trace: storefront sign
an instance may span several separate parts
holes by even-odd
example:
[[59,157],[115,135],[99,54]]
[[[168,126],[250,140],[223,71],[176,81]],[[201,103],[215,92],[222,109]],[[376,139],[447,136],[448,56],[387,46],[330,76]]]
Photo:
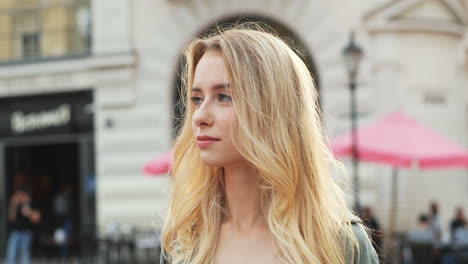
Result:
[[30,135],[75,133],[84,132],[91,132],[93,128],[93,113],[89,111],[92,100],[92,95],[90,91],[78,92],[59,94],[52,94],[40,96],[21,97],[13,98],[0,99],[0,137],[6,137]]
[[27,113],[27,114],[20,111],[16,111],[11,114],[11,130],[12,134],[21,134],[34,131],[57,127],[66,126],[71,120],[71,108],[69,104],[63,104],[58,107],[54,109],[41,111],[39,112]]

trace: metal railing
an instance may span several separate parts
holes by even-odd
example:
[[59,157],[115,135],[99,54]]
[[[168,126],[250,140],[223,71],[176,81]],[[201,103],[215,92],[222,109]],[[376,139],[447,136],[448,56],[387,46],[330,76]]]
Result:
[[[141,264],[152,263],[159,263],[160,253],[160,235],[155,229],[139,229],[132,227],[126,230],[118,228],[112,232],[108,232],[99,236],[94,235],[81,235],[75,238],[73,243],[77,243],[77,250],[73,250],[66,256],[58,257],[56,252],[54,255],[49,249],[49,254],[42,253],[42,255],[33,255],[32,264],[47,263],[56,263],[99,264],[114,263],[118,264],[131,263]],[[54,251],[60,250],[60,245],[55,245]]]

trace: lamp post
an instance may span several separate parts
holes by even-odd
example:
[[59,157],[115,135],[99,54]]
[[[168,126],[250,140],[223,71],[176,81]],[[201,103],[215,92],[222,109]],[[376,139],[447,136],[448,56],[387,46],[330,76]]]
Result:
[[354,41],[354,32],[351,32],[349,42],[342,52],[349,79],[350,96],[351,116],[352,145],[352,149],[353,177],[353,188],[355,196],[355,209],[358,214],[361,208],[359,194],[360,190],[359,185],[358,149],[357,148],[358,143],[358,139],[356,131],[357,127],[357,115],[356,92],[356,79],[359,67],[363,54],[362,50]]

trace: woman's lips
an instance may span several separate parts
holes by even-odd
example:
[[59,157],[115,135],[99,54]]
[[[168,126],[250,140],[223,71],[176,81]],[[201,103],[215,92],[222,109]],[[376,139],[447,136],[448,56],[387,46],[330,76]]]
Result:
[[204,148],[207,147],[213,143],[214,143],[221,140],[220,139],[204,135],[200,135],[202,136],[197,136],[198,145],[200,148]]

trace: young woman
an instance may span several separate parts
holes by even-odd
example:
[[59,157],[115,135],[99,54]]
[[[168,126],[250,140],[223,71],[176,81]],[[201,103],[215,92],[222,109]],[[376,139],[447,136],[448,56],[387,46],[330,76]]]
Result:
[[222,264],[243,263],[269,264],[274,263],[377,263],[377,258],[365,231],[345,204],[344,195],[329,173],[330,166],[336,164],[327,147],[317,102],[317,95],[313,80],[303,61],[281,40],[271,34],[257,30],[237,28],[224,31],[213,36],[193,41],[186,51],[185,89],[187,104],[185,120],[175,144],[175,158],[172,170],[173,178],[172,196],[168,214],[163,230],[162,245],[165,259],[170,263]]

